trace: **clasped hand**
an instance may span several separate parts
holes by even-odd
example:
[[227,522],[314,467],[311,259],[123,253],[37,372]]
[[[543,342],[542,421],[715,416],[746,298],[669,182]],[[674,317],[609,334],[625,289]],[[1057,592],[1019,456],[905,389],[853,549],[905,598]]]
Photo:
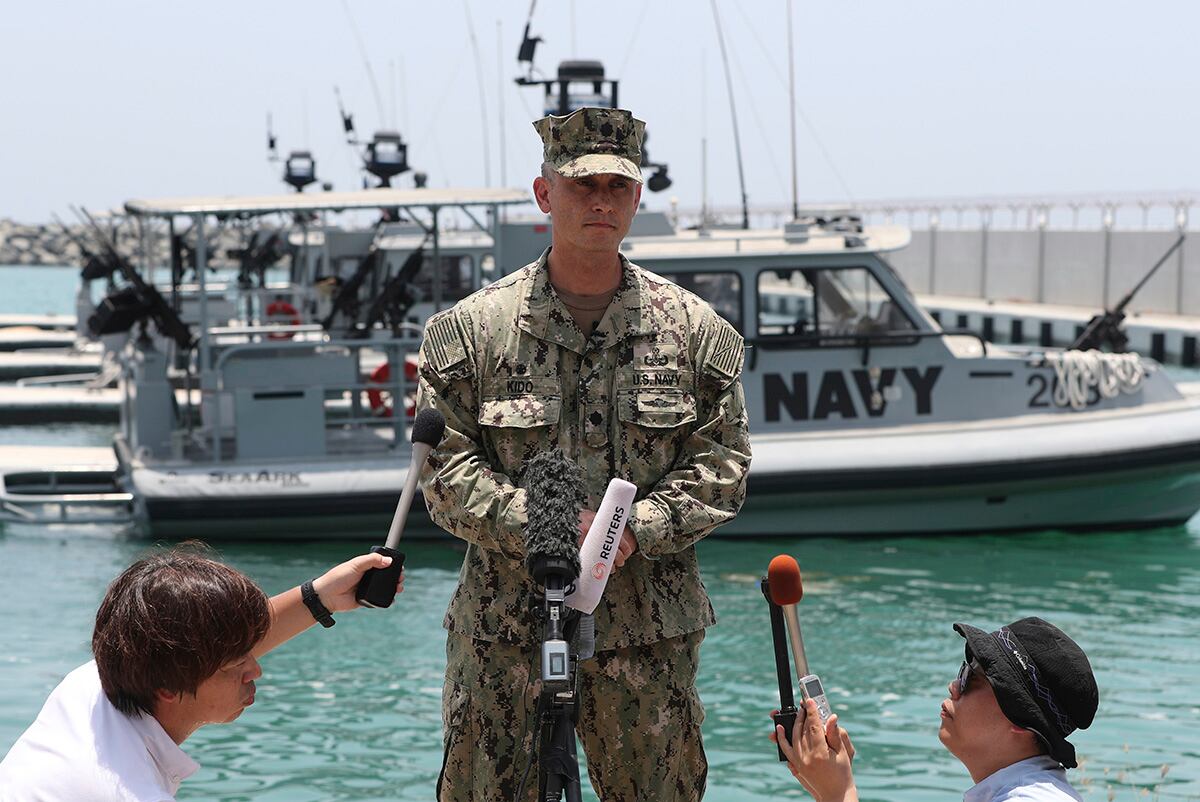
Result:
[[[614,559],[614,568],[620,568],[638,549],[637,541],[627,525],[623,528],[617,553]],[[581,547],[597,513],[590,510],[582,510],[580,514],[579,527],[579,544]]]

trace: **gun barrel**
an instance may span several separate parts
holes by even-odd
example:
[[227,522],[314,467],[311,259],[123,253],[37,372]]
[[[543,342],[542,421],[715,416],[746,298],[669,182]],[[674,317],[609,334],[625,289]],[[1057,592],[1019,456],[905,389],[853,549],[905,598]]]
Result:
[[1157,271],[1170,257],[1173,253],[1181,247],[1187,235],[1182,232],[1175,241],[1141,280],[1125,295],[1114,309],[1115,312],[1123,312],[1126,306],[1131,302],[1134,297]]

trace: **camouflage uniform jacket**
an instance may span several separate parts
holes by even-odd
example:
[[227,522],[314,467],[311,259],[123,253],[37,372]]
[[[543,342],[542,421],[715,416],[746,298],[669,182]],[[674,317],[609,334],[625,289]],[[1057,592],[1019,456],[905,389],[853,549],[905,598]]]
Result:
[[695,295],[623,259],[621,284],[591,338],[584,337],[549,282],[547,251],[537,261],[487,287],[430,319],[420,354],[418,408],[433,406],[446,415],[446,437],[431,455],[422,477],[423,492],[432,521],[470,544],[443,625],[453,632],[487,641],[534,643],[539,633],[533,583],[523,565],[526,492],[519,486],[529,459],[557,445],[583,468],[587,508],[596,510],[610,477],[623,477],[640,488],[629,524],[639,550],[611,575],[596,615],[598,651],[656,642],[715,624],[715,616],[699,573],[694,543],[737,514],[743,501],[751,448],[740,376],[744,343],[736,330]]

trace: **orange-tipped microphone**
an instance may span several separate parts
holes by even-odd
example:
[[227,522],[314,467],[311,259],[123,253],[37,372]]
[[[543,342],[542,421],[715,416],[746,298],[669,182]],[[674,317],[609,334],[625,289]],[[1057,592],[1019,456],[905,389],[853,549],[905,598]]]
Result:
[[[803,698],[812,699],[816,702],[822,721],[826,721],[832,714],[823,686],[819,677],[809,671],[796,605],[804,597],[799,565],[792,556],[780,555],[772,559],[769,565],[766,585],[772,605],[779,609],[785,624],[797,676]],[[777,671],[780,650],[777,644]],[[789,679],[788,697],[791,692]]]
[[798,563],[794,558],[788,555],[779,555],[771,560],[768,569],[768,583],[771,601],[782,608],[793,658],[798,678],[808,675],[808,666],[796,608],[803,596],[802,580]]

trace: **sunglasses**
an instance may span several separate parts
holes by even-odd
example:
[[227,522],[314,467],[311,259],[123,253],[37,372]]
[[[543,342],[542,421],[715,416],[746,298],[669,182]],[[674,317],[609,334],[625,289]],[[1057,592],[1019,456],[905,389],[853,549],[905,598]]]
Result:
[[961,695],[965,693],[973,672],[982,672],[981,666],[973,659],[969,660],[964,660],[961,665],[956,680],[959,694]]

